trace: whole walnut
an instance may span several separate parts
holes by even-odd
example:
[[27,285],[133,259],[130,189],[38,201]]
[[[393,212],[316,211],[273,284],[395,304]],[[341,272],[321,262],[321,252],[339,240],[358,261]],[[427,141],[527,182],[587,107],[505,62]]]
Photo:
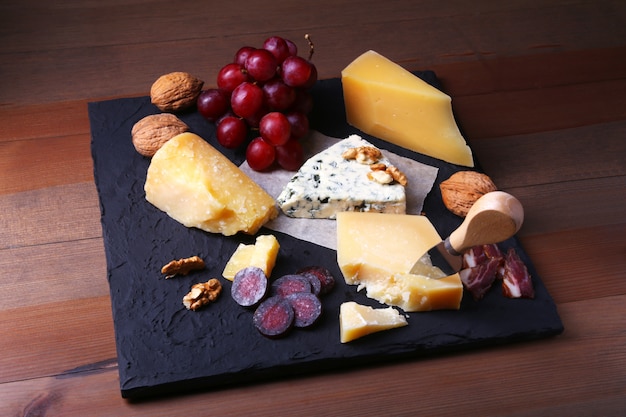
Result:
[[138,153],[148,157],[152,157],[160,147],[173,137],[181,133],[187,132],[189,128],[186,124],[175,115],[167,113],[146,116],[133,125],[131,132],[133,144]]
[[164,112],[175,112],[185,110],[194,106],[205,82],[188,73],[180,72],[172,72],[161,76],[152,84],[150,92],[151,102]]
[[461,217],[465,217],[472,206],[480,197],[489,192],[495,191],[498,189],[489,176],[475,171],[459,171],[454,174],[444,181],[440,183],[440,188],[443,202],[446,208],[455,214]]

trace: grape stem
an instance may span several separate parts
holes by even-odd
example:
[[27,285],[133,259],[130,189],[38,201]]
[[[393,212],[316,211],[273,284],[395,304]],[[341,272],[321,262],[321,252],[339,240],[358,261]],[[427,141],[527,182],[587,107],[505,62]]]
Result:
[[305,36],[304,36],[307,41],[309,45],[309,55],[308,60],[311,61],[314,53],[314,45],[309,34],[305,34]]

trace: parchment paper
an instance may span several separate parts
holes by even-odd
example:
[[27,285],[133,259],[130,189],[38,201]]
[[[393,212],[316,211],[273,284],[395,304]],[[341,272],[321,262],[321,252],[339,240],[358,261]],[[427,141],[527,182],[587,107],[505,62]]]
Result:
[[[408,177],[408,183],[406,187],[407,209],[407,214],[418,214],[422,212],[424,200],[432,188],[437,176],[438,168],[418,162],[398,155],[381,148],[384,155]],[[336,221],[328,219],[314,219],[292,218],[281,212],[277,218],[269,222],[265,226],[270,229],[288,234],[296,238],[304,240],[332,249],[336,249]],[[267,172],[258,172],[251,169],[246,161],[239,167],[272,196],[276,199],[290,179],[294,176],[294,172],[280,169]],[[305,160],[343,139],[327,136],[314,130],[302,141],[305,148]]]

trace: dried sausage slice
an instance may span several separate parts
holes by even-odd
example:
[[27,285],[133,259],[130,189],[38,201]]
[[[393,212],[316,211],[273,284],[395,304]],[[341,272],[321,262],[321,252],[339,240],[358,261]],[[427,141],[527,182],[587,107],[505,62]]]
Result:
[[334,287],[335,283],[335,279],[331,272],[327,269],[323,267],[319,266],[308,266],[297,271],[297,274],[305,275],[306,276],[312,277],[320,281],[320,289],[319,294],[322,295],[329,293]]
[[321,301],[315,294],[311,293],[299,292],[301,293],[294,293],[287,296],[286,299],[291,305],[295,313],[295,317],[294,326],[301,328],[310,326],[316,322],[321,315],[322,309]]
[[272,285],[272,291],[274,295],[278,295],[285,297],[292,293],[305,292],[311,293],[312,290],[310,280],[300,275],[294,274],[285,275],[277,279]]
[[256,309],[253,316],[253,322],[258,331],[266,337],[275,338],[285,335],[293,326],[295,319],[295,312],[288,300],[281,296],[272,296],[263,301]]
[[267,293],[268,287],[268,280],[262,269],[257,267],[248,267],[241,270],[234,276],[231,291],[232,298],[240,305],[246,307],[251,307],[256,305],[264,298]]

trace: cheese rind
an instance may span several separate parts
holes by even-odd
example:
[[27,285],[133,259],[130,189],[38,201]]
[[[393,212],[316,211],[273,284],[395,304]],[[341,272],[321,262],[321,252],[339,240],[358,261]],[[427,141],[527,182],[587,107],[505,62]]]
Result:
[[400,314],[397,310],[391,307],[376,309],[371,307],[358,304],[355,301],[341,303],[339,320],[340,324],[340,337],[341,343],[345,343],[373,333],[400,327],[408,325],[406,318]]
[[[369,165],[343,158],[342,154],[348,149],[363,146],[374,146],[357,135],[352,135],[308,159],[286,185],[278,197],[277,202],[282,211],[288,216],[302,218],[325,218],[334,219],[337,213],[343,211],[366,211],[388,213],[406,213],[405,187],[397,183],[381,184],[368,178],[368,173],[372,172]],[[392,164],[384,155],[379,161],[388,166]]]
[[408,312],[441,309],[458,309],[463,295],[463,287],[458,274],[439,279],[431,278],[438,276],[431,265],[424,265],[421,275],[409,274],[417,257],[424,253],[442,239],[426,216],[348,212],[337,214],[337,261],[346,283],[352,285],[358,285],[360,289],[365,288],[367,296],[385,304],[399,307]]
[[222,274],[224,278],[232,281],[237,272],[247,267],[254,266],[262,269],[266,276],[269,277],[275,265],[280,246],[278,241],[274,235],[261,235],[256,238],[255,243],[248,245],[241,243],[237,248],[227,263]]
[[209,232],[233,235],[239,232],[255,234],[261,226],[278,215],[274,199],[221,153],[202,138],[192,133],[182,133],[169,140],[153,156],[148,170],[145,186],[146,200],[179,222],[188,227],[195,227]]
[[452,110],[451,97],[430,85],[392,61],[373,51],[367,51],[352,62],[342,72],[342,85],[345,102],[347,121],[364,132],[414,151],[452,163],[470,167],[474,166],[472,154],[457,126]]

